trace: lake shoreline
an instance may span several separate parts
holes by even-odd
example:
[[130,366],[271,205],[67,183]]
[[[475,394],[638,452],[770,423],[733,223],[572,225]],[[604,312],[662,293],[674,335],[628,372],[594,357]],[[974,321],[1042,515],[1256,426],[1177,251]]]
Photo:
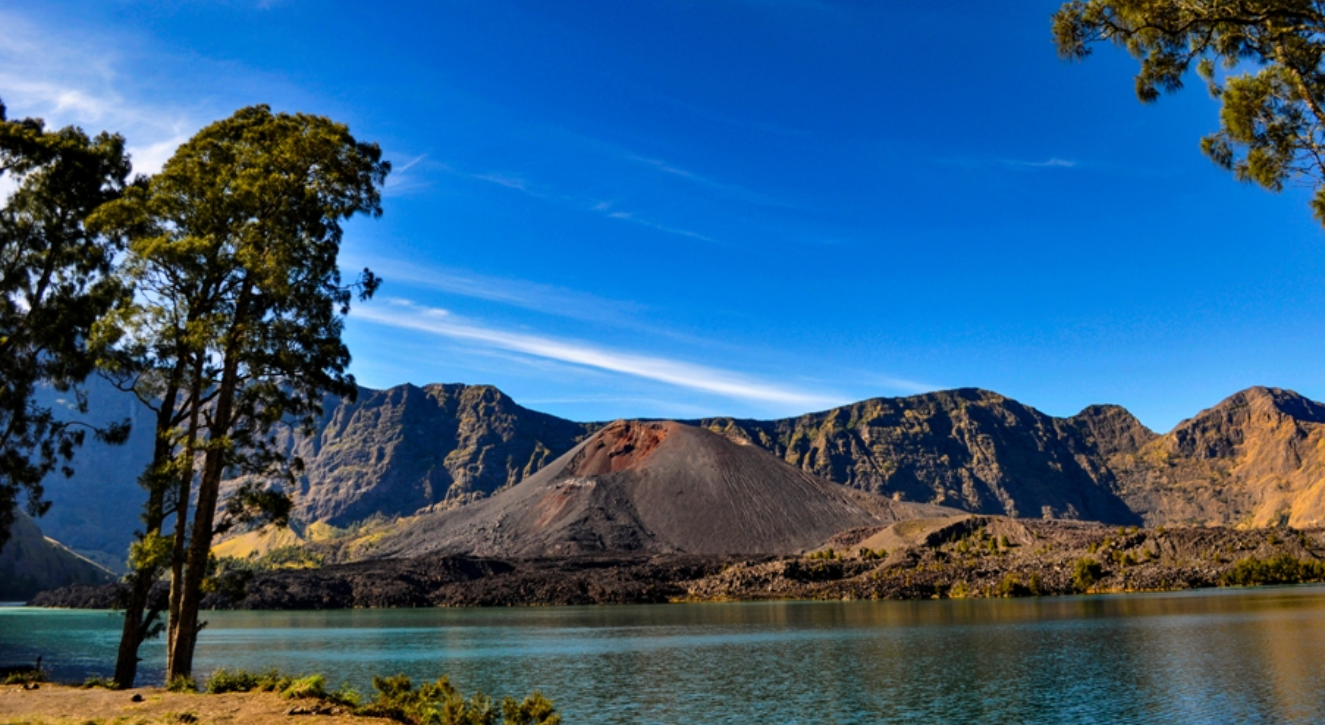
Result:
[[[1317,683],[1325,671],[1325,590],[1319,585],[1116,595],[911,601],[774,601],[689,605],[209,612],[195,672],[203,678],[220,668],[325,674],[328,687],[342,683],[366,693],[375,674],[402,673],[421,683],[447,674],[462,692],[511,693],[543,692],[571,723],[723,723],[809,721],[866,722],[1309,722],[1325,705]],[[118,636],[118,619],[102,611],[26,609],[0,611],[0,662],[32,662],[39,653],[52,679],[67,683],[108,674]],[[144,645],[143,684],[159,683],[164,675],[165,644],[155,639]]]
[[[1304,583],[1325,580],[1325,530],[1206,528],[1142,529],[1086,523],[971,516],[958,520],[917,522],[909,528],[849,532],[808,555],[747,557],[686,555],[628,556],[590,556],[562,559],[513,560],[444,555],[326,565],[321,568],[231,572],[203,604],[210,610],[311,610],[377,608],[538,606],[726,601],[986,598],[1185,590],[1244,585]],[[71,586],[36,596],[31,606],[84,609],[110,609],[119,590],[109,587]]]

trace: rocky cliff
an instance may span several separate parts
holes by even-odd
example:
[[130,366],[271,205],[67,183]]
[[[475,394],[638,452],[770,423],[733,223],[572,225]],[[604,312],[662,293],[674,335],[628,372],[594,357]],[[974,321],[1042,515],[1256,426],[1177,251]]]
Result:
[[845,485],[906,500],[940,504],[973,512],[1021,517],[1082,519],[1124,524],[1139,523],[1140,519],[1121,498],[1101,450],[1128,449],[1133,439],[1148,440],[1152,435],[1121,408],[1096,406],[1073,418],[1054,418],[997,393],[976,389],[957,389],[903,398],[873,399],[826,411],[782,420],[760,421],[720,418],[697,421],[703,427],[764,448],[801,469]]
[[1115,449],[1105,456],[1106,463],[1115,474],[1120,496],[1150,524],[1177,524],[1316,527],[1325,524],[1325,407],[1291,391],[1276,388],[1254,387],[1236,394],[1180,424],[1168,435],[1158,436],[1137,447]]
[[418,387],[408,384],[385,390],[361,389],[355,402],[328,399],[317,433],[309,438],[286,432],[279,439],[288,452],[303,459],[306,467],[298,490],[296,515],[299,519],[341,525],[380,515],[390,517],[412,514],[430,506],[482,497],[522,481],[574,445],[597,426],[569,421],[521,407],[495,387],[439,384]]

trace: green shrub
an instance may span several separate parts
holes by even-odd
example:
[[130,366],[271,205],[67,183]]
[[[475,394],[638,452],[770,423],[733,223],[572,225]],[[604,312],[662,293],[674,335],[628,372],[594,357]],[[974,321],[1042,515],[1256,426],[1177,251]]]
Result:
[[1285,553],[1266,559],[1251,557],[1241,560],[1231,569],[1223,574],[1222,580],[1225,585],[1234,586],[1247,586],[1302,583],[1325,581],[1325,562],[1314,560],[1300,560]]
[[865,560],[876,560],[886,558],[888,553],[886,549],[871,550],[867,547],[860,547],[858,551],[859,558]]
[[196,693],[198,690],[195,680],[191,677],[181,675],[177,675],[168,681],[166,688],[169,692],[176,693]]
[[1087,557],[1076,560],[1074,565],[1073,584],[1077,591],[1082,592],[1088,591],[1102,577],[1102,565],[1097,561]]
[[551,702],[537,692],[519,702],[509,697],[504,699],[499,710],[488,697],[478,692],[466,700],[445,676],[433,683],[425,683],[415,690],[408,676],[398,675],[393,677],[374,677],[373,684],[377,694],[373,701],[357,710],[357,714],[389,718],[413,725],[498,725],[498,716],[502,717],[501,725],[559,725],[561,719]]
[[241,669],[230,669],[222,668],[213,672],[204,685],[204,691],[209,694],[220,694],[233,692],[270,691],[278,688],[272,687],[263,687],[263,683],[269,682],[281,676],[274,669],[264,673],[254,673]]
[[1009,573],[1001,581],[999,587],[999,595],[1005,597],[1022,597],[1031,595],[1031,589],[1023,583],[1017,575]]
[[292,680],[281,692],[282,696],[288,699],[311,698],[326,699],[327,695],[325,676],[319,674],[315,674]]

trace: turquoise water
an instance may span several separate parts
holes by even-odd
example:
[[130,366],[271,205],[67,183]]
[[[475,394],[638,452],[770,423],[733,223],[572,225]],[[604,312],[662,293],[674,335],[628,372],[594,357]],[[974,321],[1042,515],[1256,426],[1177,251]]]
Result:
[[[202,673],[223,665],[326,673],[333,684],[344,680],[366,690],[372,674],[403,672],[421,680],[447,673],[460,688],[501,695],[543,690],[566,715],[566,723],[1320,723],[1325,717],[1325,587],[1294,587],[1193,593],[1010,600],[898,602],[810,602],[508,609],[208,613],[196,668]],[[108,673],[118,636],[118,620],[111,613],[0,608],[0,663],[28,662],[41,653],[59,680]],[[159,680],[164,653],[159,640],[145,647],[145,676]]]

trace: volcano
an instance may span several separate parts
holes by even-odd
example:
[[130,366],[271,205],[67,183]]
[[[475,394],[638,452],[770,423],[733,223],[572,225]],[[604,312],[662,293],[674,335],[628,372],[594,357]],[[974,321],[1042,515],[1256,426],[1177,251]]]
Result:
[[608,425],[533,476],[485,500],[455,510],[429,513],[407,519],[400,528],[377,542],[373,557],[404,557],[435,553],[528,558],[630,553],[652,554],[677,553],[716,555],[789,554],[815,548],[839,532],[852,528],[881,527],[902,519],[956,515],[961,512],[936,506],[901,502],[847,488],[813,476],[759,448],[738,443],[714,432],[673,422],[618,421]]

